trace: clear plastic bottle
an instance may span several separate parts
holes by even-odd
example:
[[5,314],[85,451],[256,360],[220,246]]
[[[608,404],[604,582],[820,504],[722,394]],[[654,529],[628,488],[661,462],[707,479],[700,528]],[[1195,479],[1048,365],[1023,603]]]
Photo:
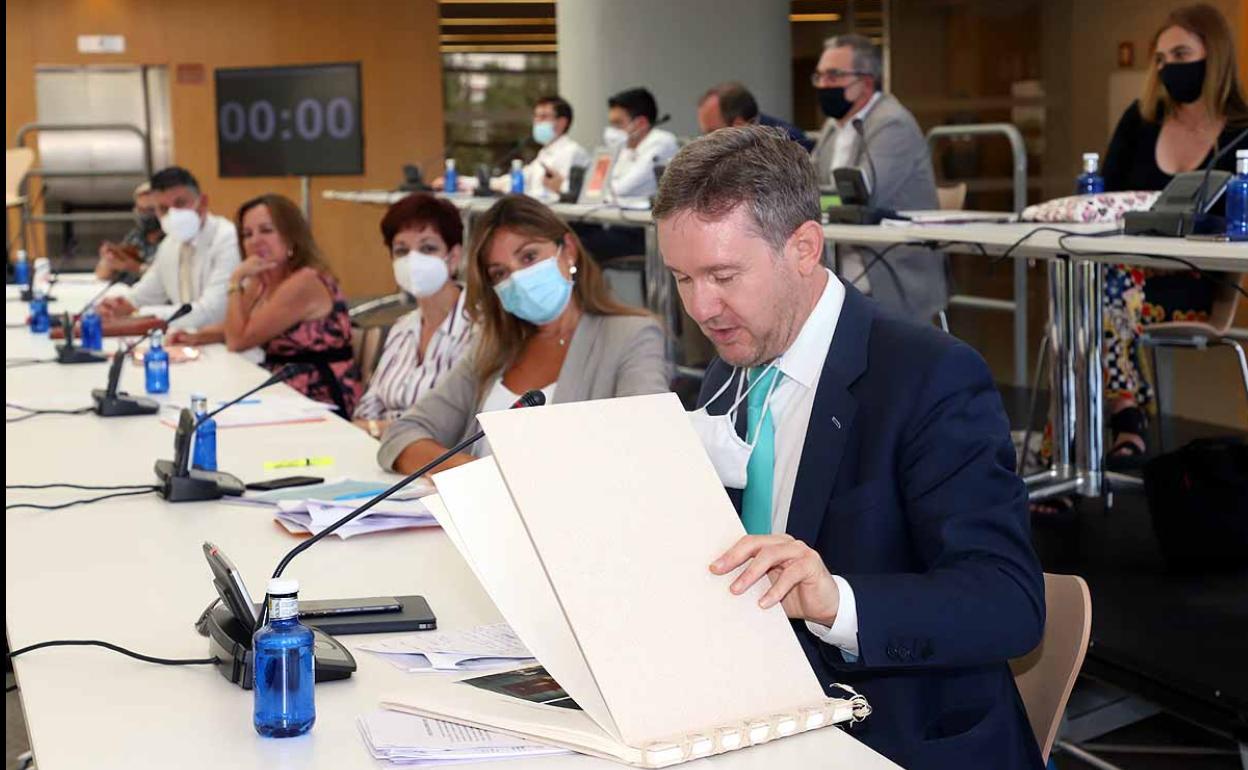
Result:
[[452,194],[458,192],[458,175],[456,167],[456,161],[451,157],[446,160],[444,175],[444,184],[443,188],[445,193]]
[[1104,192],[1105,186],[1104,178],[1099,174],[1099,163],[1100,159],[1098,153],[1083,153],[1082,158],[1083,173],[1076,178],[1076,195],[1091,194]]
[[523,194],[525,190],[525,183],[522,160],[518,159],[511,160],[510,179],[510,192],[513,194]]
[[169,389],[169,355],[163,347],[163,332],[159,329],[153,332],[149,349],[144,356],[145,379],[146,391],[151,394],[167,393]]
[[298,621],[298,582],[290,578],[273,578],[268,585],[269,612],[266,624],[257,630],[253,638],[254,662],[254,727],[261,736],[277,738],[292,737],[308,733],[315,721],[314,678],[314,638],[311,630]]
[[1229,182],[1226,191],[1226,207],[1227,235],[1231,241],[1248,241],[1248,149],[1236,150],[1236,174]]
[[194,438],[192,464],[193,468],[209,471],[217,471],[217,464],[216,423],[214,418],[203,419],[208,412],[206,395],[196,393],[191,395],[191,407],[197,422]]
[[103,335],[102,320],[95,308],[91,305],[81,316],[79,320],[80,326],[81,345],[84,350],[103,351]]
[[23,286],[30,283],[30,264],[27,253],[24,249],[18,249],[16,256],[16,261],[14,265],[14,282],[16,285]]

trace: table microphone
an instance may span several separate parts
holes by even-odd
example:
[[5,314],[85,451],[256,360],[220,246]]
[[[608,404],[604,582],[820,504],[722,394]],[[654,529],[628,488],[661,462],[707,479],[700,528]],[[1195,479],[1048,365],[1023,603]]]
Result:
[[115,353],[109,373],[107,387],[103,389],[92,389],[92,396],[95,403],[94,411],[98,416],[109,417],[155,414],[159,411],[159,404],[151,399],[131,395],[117,391],[123,364],[131,352],[157,329],[163,329],[176,320],[190,313],[193,309],[191,303],[185,303],[159,325],[145,333],[129,345]]
[[1206,165],[1200,186],[1196,194],[1193,212],[1193,225],[1192,232],[1202,232],[1201,226],[1207,217],[1204,211],[1210,176],[1213,169],[1221,159],[1225,157],[1231,150],[1236,148],[1248,135],[1248,128],[1246,128],[1212,156]]
[[[419,469],[399,481],[310,538],[301,542],[289,551],[282,559],[273,574],[274,578],[280,577],[293,558],[316,543],[401,490],[417,479],[433,470],[456,454],[474,444],[485,436],[484,430],[462,441]],[[540,406],[544,405],[546,400],[545,395],[539,390],[530,390],[513,403],[511,409]],[[267,617],[268,597],[266,593],[258,626],[263,625]]]
[[87,302],[77,314],[64,313],[62,319],[65,343],[57,348],[57,362],[63,364],[100,363],[108,360],[104,352],[75,347],[73,342],[74,330],[74,320],[81,317],[89,309],[110,289],[122,280],[120,275],[109,281],[102,289]]
[[836,224],[876,225],[884,218],[895,219],[908,219],[891,209],[874,207],[872,202],[878,181],[878,177],[865,132],[864,124],[862,118],[854,118],[850,123],[858,135],[870,170],[870,185],[861,169],[850,167],[833,169],[833,177],[842,205],[829,208],[827,212],[829,223]]
[[225,495],[238,496],[244,492],[244,483],[234,475],[220,471],[207,471],[190,468],[190,457],[191,443],[196,430],[201,423],[259,391],[296,376],[313,371],[315,367],[311,364],[298,363],[284,366],[261,383],[197,419],[188,408],[183,408],[180,413],[178,426],[175,435],[173,460],[157,460],[153,469],[160,483],[159,495],[169,502],[187,502],[219,499]]

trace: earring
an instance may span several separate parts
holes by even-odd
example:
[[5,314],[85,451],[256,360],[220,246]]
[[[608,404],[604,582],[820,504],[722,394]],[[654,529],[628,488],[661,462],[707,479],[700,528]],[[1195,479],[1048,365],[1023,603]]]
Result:
[[574,263],[572,266],[571,264],[569,271],[571,276],[573,276],[573,277],[577,274],[578,270],[577,266]]

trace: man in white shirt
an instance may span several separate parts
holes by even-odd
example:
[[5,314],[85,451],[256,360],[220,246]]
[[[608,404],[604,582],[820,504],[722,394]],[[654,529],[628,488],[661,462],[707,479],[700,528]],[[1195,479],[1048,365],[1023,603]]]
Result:
[[646,88],[634,88],[617,93],[608,100],[608,125],[604,130],[604,143],[617,153],[611,170],[609,193],[614,199],[649,199],[657,191],[656,166],[664,166],[675,154],[678,149],[677,139],[670,132],[654,127],[657,119],[657,104],[652,94]]
[[1040,756],[1007,662],[1034,649],[1043,633],[1043,578],[1030,542],[1026,488],[1014,471],[1014,452],[1003,407],[983,358],[951,336],[886,312],[822,266],[823,240],[816,173],[803,149],[770,128],[724,128],[687,144],[666,169],[654,206],[660,250],[675,279],[685,310],[714,344],[718,357],[707,370],[693,423],[748,533],[724,553],[708,557],[709,568],[735,595],[766,578],[761,607],[783,606],[817,677],[831,696],[841,682],[862,692],[875,711],[854,735],[906,768],[952,768],[966,765],[1040,770]]
[[583,146],[567,135],[573,120],[573,107],[560,96],[552,95],[540,99],[534,106],[532,133],[533,139],[542,147],[535,159],[525,167],[525,193],[533,197],[549,200],[556,200],[560,194],[568,192],[570,171],[575,167],[587,167],[590,163],[590,156]]
[[202,192],[195,177],[184,168],[172,166],[158,172],[151,178],[151,189],[156,198],[157,210],[165,237],[161,240],[151,264],[139,281],[124,294],[107,298],[99,303],[100,314],[108,319],[132,315],[144,308],[175,306],[190,303],[193,310],[173,324],[174,328],[194,329],[224,322],[226,306],[226,290],[230,275],[240,261],[237,233],[233,223],[208,211],[208,196]]
[[[826,189],[834,188],[833,169],[852,168],[862,169],[873,207],[897,211],[938,209],[939,205],[928,144],[915,118],[895,97],[882,91],[883,64],[879,48],[860,34],[829,37],[812,78],[821,110],[827,117],[811,156],[820,185]],[[948,304],[946,259],[942,252],[912,247],[893,249],[879,261],[871,251],[843,246],[837,250],[840,275],[893,311],[922,322],[931,322],[934,315]]]

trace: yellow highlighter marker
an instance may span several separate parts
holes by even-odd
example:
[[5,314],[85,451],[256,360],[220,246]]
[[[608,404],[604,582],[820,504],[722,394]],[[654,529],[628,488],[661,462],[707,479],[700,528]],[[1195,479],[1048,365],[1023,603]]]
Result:
[[265,470],[271,470],[291,468],[321,466],[326,466],[334,464],[334,458],[329,456],[320,456],[287,460],[265,461],[264,466]]

